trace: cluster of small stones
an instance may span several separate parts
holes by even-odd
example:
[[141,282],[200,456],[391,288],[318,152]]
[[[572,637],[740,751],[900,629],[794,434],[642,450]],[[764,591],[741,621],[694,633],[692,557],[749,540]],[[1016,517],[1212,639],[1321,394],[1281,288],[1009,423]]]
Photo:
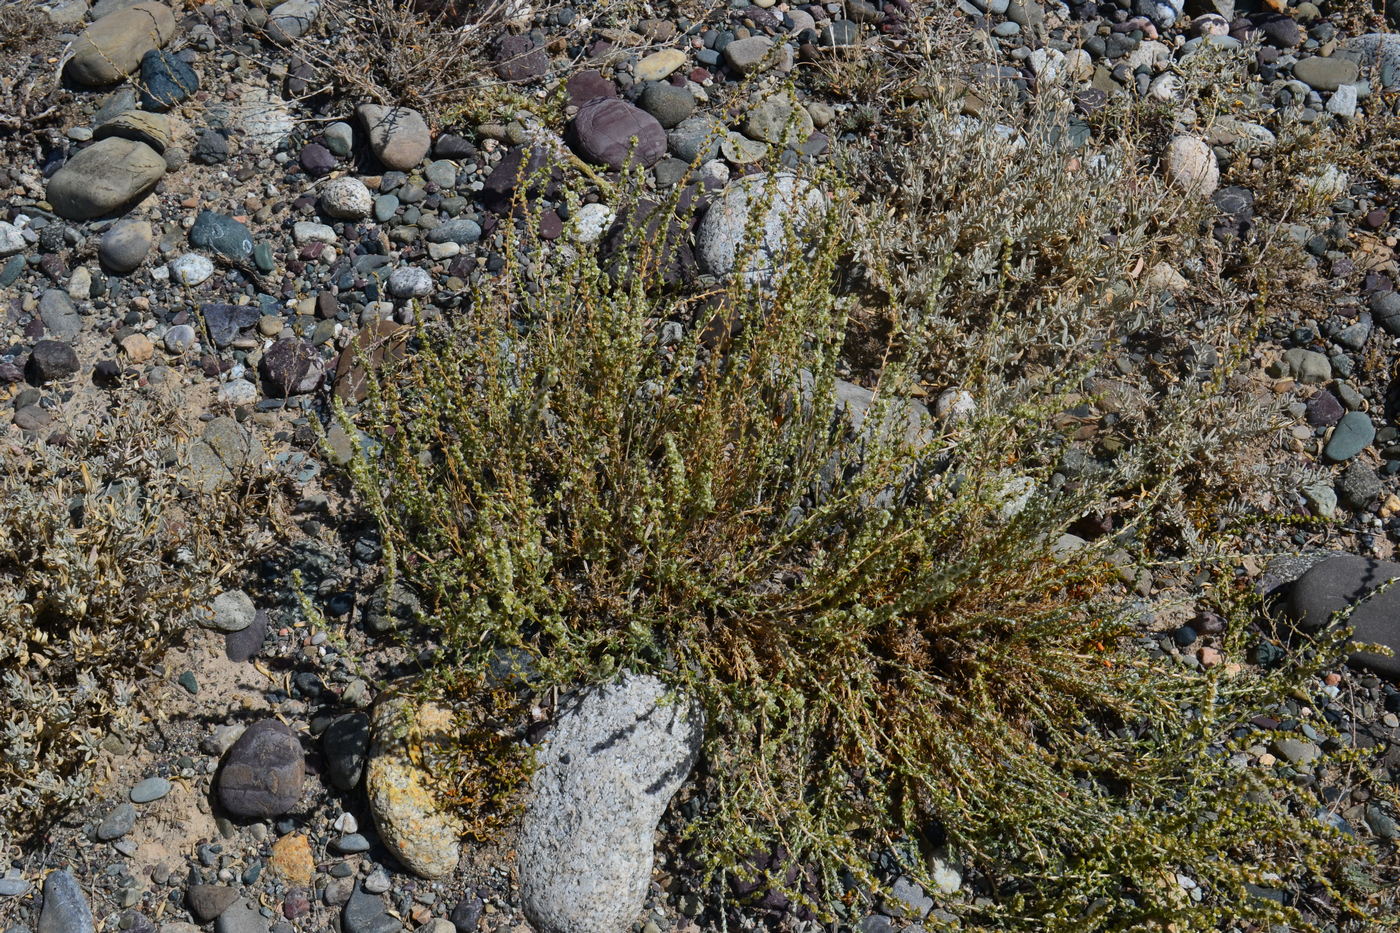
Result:
[[[324,77],[295,53],[295,39],[320,25],[318,0],[217,1],[186,10],[147,0],[67,0],[49,5],[57,39],[73,43],[64,78],[79,90],[77,109],[38,163],[26,152],[0,168],[0,297],[7,309],[0,352],[0,425],[33,443],[59,442],[65,413],[97,395],[162,384],[206,400],[205,427],[180,466],[191,487],[217,490],[245,472],[277,471],[305,487],[306,529],[321,521],[316,447],[292,448],[331,392],[353,404],[365,385],[356,349],[383,360],[421,323],[454,312],[474,284],[502,270],[519,169],[567,152],[613,180],[635,171],[653,202],[684,185],[697,221],[677,245],[680,274],[724,276],[733,271],[760,164],[799,171],[855,130],[850,104],[810,94],[801,79],[806,64],[902,41],[914,5],[900,0],[727,4],[708,22],[661,16],[606,31],[587,28],[588,8],[554,8],[495,47],[495,77],[567,99],[566,125],[550,126],[524,110],[502,123],[435,130],[413,109],[308,97]],[[558,857],[586,863],[575,836],[539,832],[518,887],[506,862],[464,883],[453,815],[439,811],[395,724],[441,712],[401,709],[379,696],[323,634],[306,635],[288,604],[252,586],[223,595],[194,621],[242,671],[274,658],[295,672],[285,685],[220,700],[200,691],[200,665],[167,672],[168,702],[201,704],[216,725],[186,742],[159,742],[149,771],[103,797],[71,840],[81,859],[51,848],[46,861],[0,864],[0,900],[21,901],[39,932],[103,929],[264,933],[339,927],[347,933],[513,929],[527,917],[541,929],[699,930],[729,908],[647,886],[658,800],[617,788],[579,792],[607,812],[536,813],[536,819],[587,828],[626,826],[616,847],[593,840],[618,899],[581,917],[577,873],[560,878]],[[1363,183],[1317,164],[1310,186],[1333,203],[1329,227],[1287,229],[1336,298],[1325,318],[1283,323],[1256,359],[1259,379],[1292,398],[1288,447],[1321,475],[1282,504],[1353,531],[1354,548],[1287,589],[1293,613],[1316,630],[1320,611],[1373,599],[1354,561],[1384,558],[1400,525],[1400,433],[1365,356],[1377,350],[1392,361],[1400,324],[1393,209]],[[1338,128],[1371,118],[1400,80],[1400,38],[1387,33],[1345,37],[1314,2],[957,0],[969,32],[986,46],[989,65],[970,79],[1033,91],[1044,81],[1069,81],[1085,147],[1092,144],[1086,118],[1118,94],[1181,104],[1178,65],[1204,50],[1261,42],[1252,67],[1272,106]],[[1308,721],[1320,715],[1362,744],[1400,748],[1400,699],[1384,661],[1358,656],[1364,674],[1333,673],[1310,708],[1300,702],[1251,724],[1261,738],[1240,754],[1243,767],[1286,768],[1300,782],[1323,780],[1310,769],[1326,743]],[[1159,165],[1169,182],[1216,205],[1221,242],[1251,235],[1255,195],[1227,177],[1237,154],[1267,160],[1276,135],[1266,124],[1222,118],[1205,127],[1183,118]],[[295,558],[330,618],[370,640],[386,637],[414,614],[411,594],[354,595],[349,580],[379,557],[370,537],[346,554],[307,544]],[[947,919],[938,901],[976,895],[953,864],[939,863],[937,892],[891,877],[893,898],[858,924],[873,933]],[[547,191],[530,191],[543,241],[590,243],[607,237],[619,219],[601,192],[573,209]],[[1204,610],[1160,636],[1152,650],[1196,669],[1242,663],[1219,650],[1223,620]],[[131,871],[162,810],[180,800],[215,826],[139,876]],[[1395,839],[1394,815],[1379,803],[1356,798],[1328,818],[1351,831]],[[821,195],[783,177],[762,245]],[[755,891],[749,921],[816,929],[783,896]],[[694,739],[679,725],[642,760],[667,773]],[[718,112],[719,91],[745,80],[751,97],[742,113]],[[1382,606],[1366,639],[1400,647],[1400,634]],[[1151,272],[1165,291],[1184,286],[1190,260]],[[102,741],[117,759],[137,757],[134,737],[112,734]],[[1065,546],[1114,531],[1089,515]],[[578,702],[603,722],[626,715],[595,696]],[[332,429],[331,458],[345,460],[357,440]],[[1152,593],[1153,580],[1125,573],[1125,584]],[[1152,362],[1125,354],[1123,374]],[[646,819],[630,825],[619,799]]]

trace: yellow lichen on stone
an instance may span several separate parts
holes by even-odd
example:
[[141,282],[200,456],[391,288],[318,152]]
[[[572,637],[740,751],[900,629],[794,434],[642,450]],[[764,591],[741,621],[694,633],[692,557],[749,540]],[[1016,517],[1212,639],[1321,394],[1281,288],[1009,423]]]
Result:
[[269,870],[290,884],[306,886],[311,884],[315,873],[315,862],[307,836],[301,833],[294,833],[282,837],[274,843],[268,863]]
[[442,878],[454,870],[464,826],[458,817],[442,809],[431,789],[431,774],[422,767],[424,744],[450,741],[454,728],[451,711],[430,703],[414,706],[413,701],[400,696],[392,696],[378,703],[372,717],[371,748],[366,768],[366,785],[371,810],[382,841],[407,868],[425,878]]

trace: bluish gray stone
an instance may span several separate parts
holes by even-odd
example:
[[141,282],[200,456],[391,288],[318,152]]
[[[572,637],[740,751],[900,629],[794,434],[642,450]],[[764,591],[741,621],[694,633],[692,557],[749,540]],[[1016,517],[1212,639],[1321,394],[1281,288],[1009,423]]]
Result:
[[369,717],[362,713],[351,713],[334,720],[322,735],[321,744],[331,782],[340,790],[351,791],[357,786],[362,775],[369,743]]
[[1342,416],[1333,431],[1332,435],[1324,449],[1324,455],[1330,462],[1343,462],[1356,456],[1374,441],[1377,433],[1368,413],[1353,410]]
[[158,800],[167,795],[171,789],[172,785],[167,779],[160,777],[151,777],[140,782],[133,787],[129,794],[129,799],[135,803],[146,803]]
[[398,197],[392,194],[381,194],[375,198],[373,216],[377,222],[384,223],[390,220],[400,207],[400,201]]
[[45,880],[43,890],[43,902],[36,933],[95,933],[94,920],[86,899],[73,875],[68,870],[57,870],[50,873]]
[[215,933],[269,933],[270,923],[262,914],[256,902],[241,897],[237,902],[219,915],[215,925]]
[[58,289],[46,289],[41,296],[39,304],[39,313],[46,330],[56,338],[70,341],[77,336],[81,329],[81,319],[74,303],[66,291]]
[[244,224],[229,216],[204,209],[199,214],[189,232],[190,243],[197,247],[211,250],[236,261],[244,261],[250,258],[254,249],[251,232]]
[[142,57],[140,70],[142,106],[148,110],[159,112],[167,111],[199,90],[200,82],[195,70],[175,54],[159,50],[150,50]]
[[134,806],[128,802],[122,802],[110,811],[98,826],[96,833],[98,839],[102,841],[109,841],[119,838],[129,832],[134,826],[137,816],[137,812]]
[[402,929],[402,925],[387,913],[384,902],[379,896],[368,893],[361,883],[356,883],[351,896],[342,909],[341,920],[341,933],[397,933]]
[[[1353,639],[1355,643],[1385,645],[1393,650],[1400,649],[1400,584],[1400,564],[1348,554],[1337,554],[1317,563],[1291,584],[1282,608],[1304,633],[1316,633],[1328,627],[1337,613],[1353,606],[1346,622],[1353,630]],[[1389,656],[1370,652],[1352,651],[1349,663],[1391,678],[1400,677],[1400,654]]]
[[480,238],[482,233],[480,225],[476,221],[466,218],[461,218],[448,221],[434,228],[427,233],[426,238],[430,243],[442,243],[449,242],[465,245],[477,242]]

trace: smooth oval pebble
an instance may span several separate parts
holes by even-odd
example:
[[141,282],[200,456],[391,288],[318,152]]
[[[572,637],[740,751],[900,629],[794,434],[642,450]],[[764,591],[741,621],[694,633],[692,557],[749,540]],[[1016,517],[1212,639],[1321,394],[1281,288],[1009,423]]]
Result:
[[369,851],[370,845],[366,837],[359,833],[351,833],[336,839],[332,844],[335,850],[341,854],[355,854]]
[[160,777],[151,777],[140,782],[132,788],[129,794],[129,799],[135,803],[149,803],[160,799],[168,794],[172,786],[168,780]]
[[29,882],[23,878],[11,877],[0,877],[0,897],[16,897],[24,894],[29,891],[31,886]]

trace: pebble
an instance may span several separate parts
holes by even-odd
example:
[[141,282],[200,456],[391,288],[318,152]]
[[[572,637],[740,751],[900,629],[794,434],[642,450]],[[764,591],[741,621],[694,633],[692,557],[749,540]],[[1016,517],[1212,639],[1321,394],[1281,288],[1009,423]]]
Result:
[[431,776],[407,741],[403,726],[406,717],[412,719],[414,732],[442,744],[455,740],[456,728],[451,712],[433,704],[414,705],[413,701],[389,693],[376,704],[371,725],[371,748],[365,767],[366,792],[380,840],[406,868],[423,878],[446,878],[457,866],[460,839],[464,830],[457,813],[444,809],[431,790]]
[[321,0],[287,0],[278,4],[269,12],[266,24],[267,33],[275,42],[286,43],[303,36],[315,22],[321,8]]
[[194,247],[210,250],[235,261],[244,261],[251,257],[254,248],[251,232],[246,225],[230,216],[209,210],[201,210],[189,231],[189,241]]
[[336,219],[359,220],[368,217],[373,209],[374,203],[373,196],[365,184],[358,179],[348,176],[335,179],[325,185],[321,193],[321,207],[326,214]]
[[37,385],[65,379],[75,374],[80,367],[76,352],[69,344],[52,340],[42,340],[35,344],[31,352],[28,364],[28,372],[31,379]]
[[458,169],[454,163],[448,160],[439,159],[429,164],[424,170],[423,174],[425,179],[429,182],[436,185],[441,189],[450,189],[455,187]]
[[381,894],[387,892],[390,888],[392,883],[388,872],[381,866],[376,866],[364,880],[363,885],[366,892],[373,894]]
[[670,75],[686,63],[686,54],[678,49],[664,49],[644,57],[634,68],[634,75],[637,81],[641,83],[660,81]]
[[175,35],[177,23],[170,6],[157,2],[141,2],[101,17],[83,31],[72,45],[72,54],[65,68],[65,74],[79,84],[94,87],[111,85],[137,70],[143,57],[148,51],[162,47]]
[[323,243],[329,245],[339,242],[339,237],[335,230],[329,225],[307,221],[298,221],[293,224],[293,242],[300,247],[312,243]]
[[571,219],[575,238],[579,243],[590,243],[597,242],[612,223],[616,215],[614,211],[603,203],[592,203],[581,206]]
[[[771,180],[767,175],[748,176],[728,186],[713,202],[702,219],[696,234],[695,254],[703,267],[716,276],[728,276],[743,257],[740,251],[756,247],[758,255],[748,262],[746,276],[753,281],[771,280],[778,271],[775,264],[782,258],[789,237],[788,228],[790,218],[797,214],[799,224],[812,222],[824,208],[825,200],[821,192],[791,174],[784,173]],[[751,203],[765,197],[771,183],[773,196],[760,225],[760,238],[757,244],[745,244],[745,231],[749,223]]]
[[100,238],[98,246],[98,257],[104,268],[116,274],[127,274],[138,268],[144,261],[154,241],[154,228],[149,222],[142,220],[124,220],[114,225]]
[[137,816],[137,812],[130,802],[122,802],[110,811],[97,827],[96,834],[98,839],[102,841],[111,841],[127,834],[134,827]]
[[140,782],[131,789],[128,796],[132,802],[142,804],[160,800],[168,794],[172,788],[171,782],[161,777],[151,777]]
[[1293,74],[1300,81],[1319,91],[1336,91],[1341,85],[1354,83],[1359,75],[1359,69],[1355,62],[1345,58],[1333,57],[1310,56],[1298,60],[1293,67]]
[[727,135],[723,124],[711,115],[701,114],[685,119],[667,133],[667,140],[671,150],[677,157],[686,162],[692,164],[698,161],[703,163],[715,159],[720,153],[721,144]]
[[341,911],[341,933],[398,933],[402,928],[401,923],[387,914],[385,904],[381,898],[366,891],[361,883],[357,883]]
[[695,108],[695,97],[689,89],[662,82],[653,82],[645,87],[638,99],[638,105],[655,119],[665,129],[673,128],[691,116]]
[[356,108],[356,114],[367,132],[370,146],[377,158],[390,170],[407,171],[417,166],[427,154],[431,145],[431,135],[425,119],[418,111],[403,107],[387,107],[375,104],[363,104]]
[[37,933],[95,933],[94,920],[86,899],[74,876],[67,870],[60,869],[50,873],[45,880],[43,888],[43,903],[38,920]]
[[64,163],[50,178],[45,195],[59,216],[69,219],[82,220],[125,211],[150,193],[165,174],[166,162],[162,155],[146,144],[113,136],[95,142]]
[[426,238],[429,243],[452,243],[462,245],[474,244],[481,238],[482,232],[480,225],[476,221],[465,218],[460,218],[445,222],[434,228],[427,233]]
[[245,898],[241,898],[219,916],[215,925],[215,933],[269,933],[270,925],[255,902]]
[[333,152],[325,146],[312,142],[303,147],[298,157],[298,163],[308,175],[314,178],[321,178],[334,170],[337,164],[336,158]]
[[193,327],[187,324],[173,326],[167,330],[163,338],[163,342],[166,350],[173,354],[182,354],[195,345],[197,334]]
[[279,816],[291,811],[299,800],[305,773],[304,757],[296,735],[283,723],[270,719],[260,721],[248,727],[229,750],[217,783],[218,799],[225,809],[234,816],[262,818]]
[[0,221],[0,257],[5,257],[23,251],[28,245],[20,228],[12,223]]
[[742,126],[742,133],[752,139],[774,144],[793,146],[807,139],[814,132],[815,126],[807,111],[792,94],[784,94],[766,98],[749,110]]
[[342,158],[348,156],[352,150],[354,141],[354,132],[350,124],[339,121],[327,126],[323,133],[326,148],[334,155]]
[[393,217],[400,207],[400,201],[398,197],[392,194],[381,194],[374,199],[373,216],[377,222],[386,223]]
[[28,893],[31,888],[30,882],[17,875],[7,874],[0,877],[0,897],[18,897]]
[[67,341],[73,340],[82,329],[82,321],[71,295],[59,289],[46,289],[41,296],[39,304],[39,316],[46,330],[55,337]]
[[335,719],[322,735],[321,744],[331,782],[342,791],[352,791],[357,787],[363,770],[369,743],[369,717],[362,713],[350,713]]
[[230,590],[217,595],[212,602],[208,615],[204,617],[203,622],[207,627],[226,632],[234,632],[239,631],[251,625],[256,614],[256,609],[251,598],[246,592],[239,590]]
[[651,166],[665,155],[667,140],[665,130],[655,117],[634,105],[618,99],[601,98],[584,105],[569,125],[568,139],[572,148],[588,161],[617,170],[623,168],[630,156],[643,166]]
[[190,884],[185,893],[185,902],[192,915],[202,923],[212,920],[226,911],[238,898],[238,892],[235,888],[223,885],[203,884]]
[[[764,36],[754,36],[749,38],[732,41],[725,46],[722,53],[727,64],[742,76],[771,67],[773,60],[769,55],[774,45],[772,40]],[[844,42],[838,43],[829,44],[850,44]]]
[[387,284],[387,290],[392,297],[403,299],[425,297],[433,291],[434,285],[432,277],[428,271],[415,266],[403,266],[391,272]]
[[143,56],[140,63],[141,101],[143,108],[149,111],[164,112],[197,92],[200,87],[199,77],[192,67],[175,54],[152,49]]
[[1209,197],[1219,185],[1219,167],[1213,151],[1205,141],[1193,136],[1181,135],[1174,138],[1169,145],[1165,157],[1165,168],[1167,180],[1180,190],[1203,197]]
[[364,835],[357,833],[353,833],[339,837],[332,842],[332,846],[337,853],[346,855],[367,852],[370,847],[370,843]]
[[324,375],[325,367],[322,357],[314,348],[298,339],[289,338],[278,341],[265,351],[259,365],[259,372],[270,395],[280,399],[313,392],[319,385]]
[[1357,455],[1374,441],[1376,434],[1375,428],[1368,413],[1352,410],[1341,417],[1324,449],[1324,455],[1331,462],[1341,462],[1349,460]]
[[1321,756],[1321,750],[1313,742],[1289,737],[1275,740],[1270,747],[1275,755],[1279,758],[1293,765],[1308,765]]

